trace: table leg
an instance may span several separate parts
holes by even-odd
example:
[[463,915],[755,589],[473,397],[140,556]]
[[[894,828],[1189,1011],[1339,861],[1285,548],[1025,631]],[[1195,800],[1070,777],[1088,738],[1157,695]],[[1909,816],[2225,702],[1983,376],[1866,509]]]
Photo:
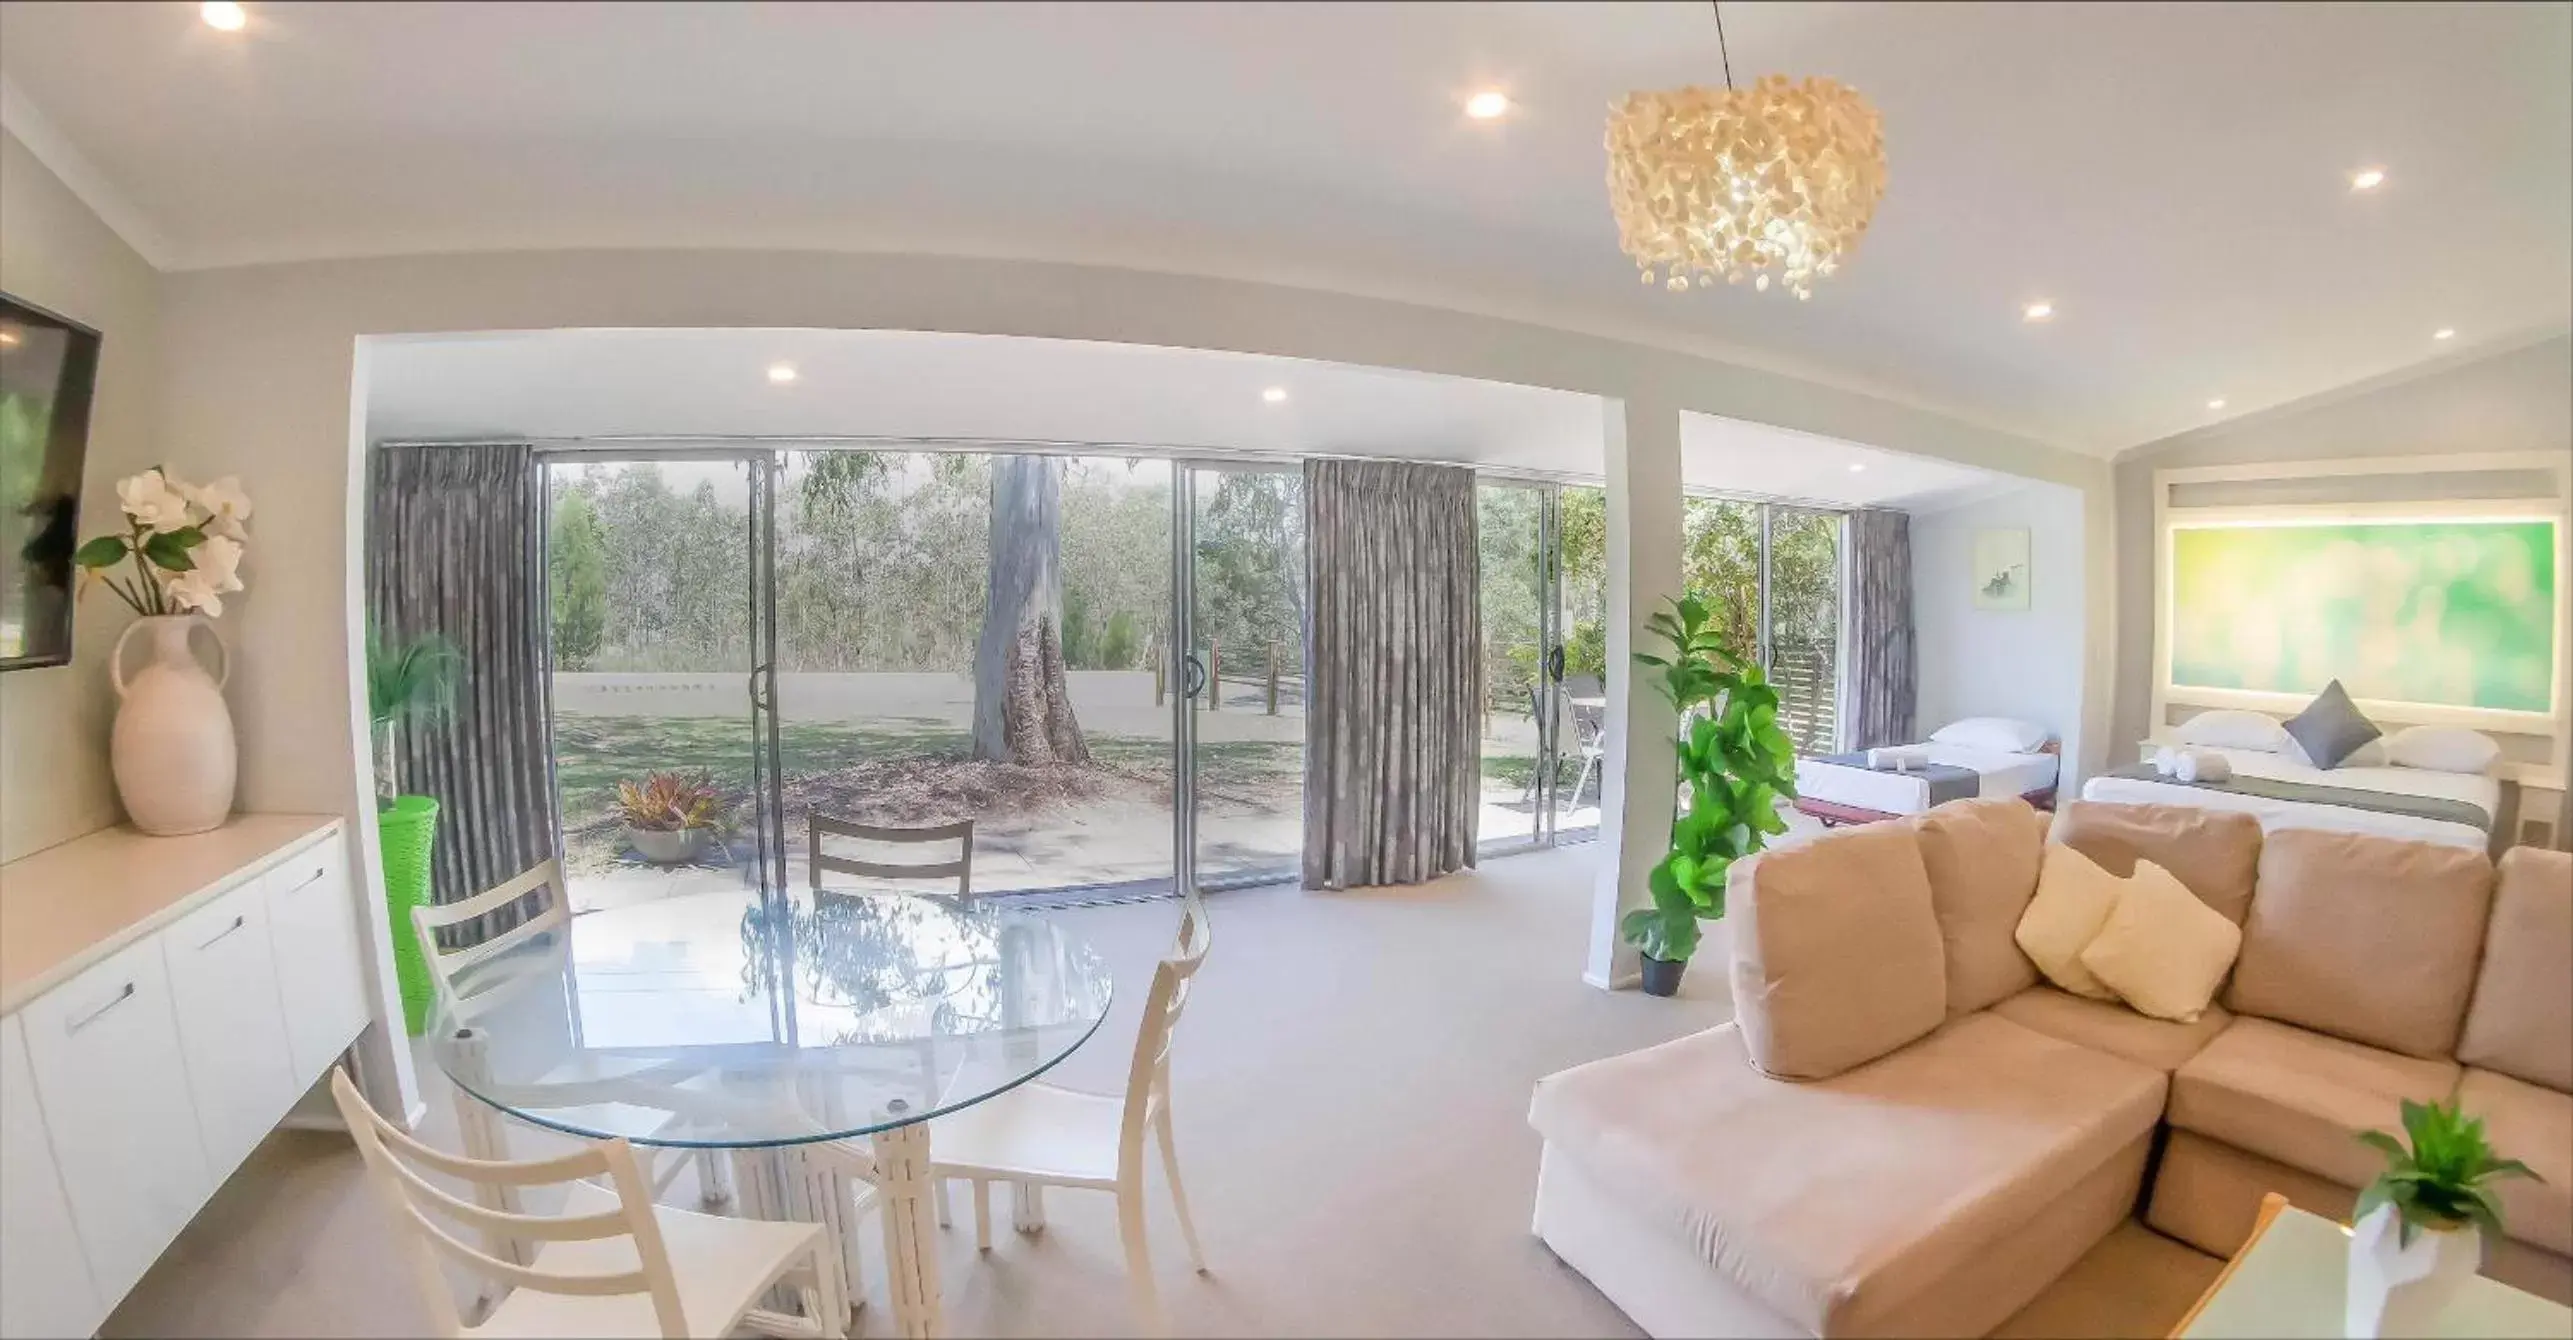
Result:
[[915,1122],[877,1132],[872,1138],[883,1225],[895,1333],[910,1340],[924,1340],[944,1332],[930,1177],[930,1138],[927,1123]]
[[1046,1225],[1043,1204],[1043,1185],[1023,1182],[1015,1182],[1011,1184],[1013,1226],[1018,1232],[1031,1234],[1042,1231]]

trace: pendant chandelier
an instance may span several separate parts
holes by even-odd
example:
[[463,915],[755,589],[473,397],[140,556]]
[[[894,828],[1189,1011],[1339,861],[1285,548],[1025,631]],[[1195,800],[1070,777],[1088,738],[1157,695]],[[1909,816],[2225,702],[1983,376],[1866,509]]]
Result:
[[1760,77],[1747,91],[1734,88],[1718,8],[1716,21],[1726,80],[1723,90],[1694,86],[1667,92],[1634,93],[1610,109],[1606,132],[1609,195],[1623,250],[1635,261],[1648,285],[1658,278],[1673,292],[1752,278],[1756,289],[1767,290],[1773,275],[1800,299],[1809,299],[1814,276],[1832,274],[1861,238],[1884,191],[1886,172],[1879,113],[1854,90],[1827,78]]

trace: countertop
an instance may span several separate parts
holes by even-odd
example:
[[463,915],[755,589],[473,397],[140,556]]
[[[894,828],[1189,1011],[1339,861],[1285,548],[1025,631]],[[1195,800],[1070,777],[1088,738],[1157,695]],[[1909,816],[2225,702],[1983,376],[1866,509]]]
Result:
[[100,830],[0,866],[0,1014],[11,1013],[54,986],[211,899],[250,880],[342,825],[335,815],[252,813],[236,815],[219,829],[182,837],[152,837],[126,826]]

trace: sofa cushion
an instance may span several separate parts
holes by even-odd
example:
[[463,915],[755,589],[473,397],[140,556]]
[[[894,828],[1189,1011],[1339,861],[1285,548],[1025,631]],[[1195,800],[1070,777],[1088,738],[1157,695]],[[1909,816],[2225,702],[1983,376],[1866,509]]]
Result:
[[1909,824],[1882,823],[1853,828],[1737,863],[1728,876],[1727,907],[1733,933],[1732,983],[1737,1018],[1753,1063],[1769,1075],[1790,1079],[1822,1079],[1884,1055],[1936,1028],[1945,1017],[1944,954],[1919,844]]
[[2456,1053],[2460,1063],[2493,1071],[2561,1092],[2573,1092],[2573,853],[2516,846],[2501,858],[2481,969]]
[[2488,1183],[2500,1206],[2506,1235],[2564,1255],[2573,1255],[2573,1096],[2490,1071],[2467,1068],[2457,1091],[2457,1103],[2468,1114],[2485,1120],[2487,1139],[2498,1157],[2519,1159],[2542,1180],[2512,1179]]
[[2461,1073],[2453,1062],[2414,1058],[2263,1019],[2238,1017],[2229,1028],[2172,1076],[2169,1121],[2174,1127],[2199,1133],[2354,1188],[2369,1182],[2383,1168],[2383,1156],[2355,1138],[2363,1130],[2401,1131],[2400,1101],[2445,1102]]
[[1947,803],[1928,810],[1914,821],[1944,946],[1947,1007],[1950,1016],[1983,1009],[2036,983],[2038,972],[2014,941],[2014,930],[2036,888],[2044,847],[2045,821],[2035,808],[2019,797],[1994,797]]
[[2233,965],[2242,940],[2242,929],[2195,897],[2182,883],[2149,860],[2139,860],[2097,935],[2079,953],[2081,964],[2092,976],[2138,1012],[2168,1020],[2192,1022],[2208,1007]]
[[2166,1082],[2149,1069],[2042,1035],[1985,1012],[1957,1018],[1914,1045],[1825,1081],[1792,1085],[1763,1077],[1749,1065],[1746,1041],[1732,1025],[1549,1076],[1536,1088],[1530,1123],[1561,1153],[1711,1265],[1722,1278],[1813,1335],[1877,1331],[1915,1295],[2042,1210],[2055,1196],[2153,1130]]
[[2271,1018],[2423,1058],[2452,1056],[2481,955],[2493,885],[2492,865],[2480,851],[2345,832],[2284,829],[2269,835],[2261,850],[2258,887],[2226,1005],[2236,1014]]
[[2122,1003],[2078,997],[2042,983],[1991,1006],[1991,1012],[2040,1033],[2117,1056],[2167,1074],[2178,1069],[2212,1042],[2234,1019],[2221,1005],[2211,1004],[2192,1022],[2183,1023],[2149,1017]]
[[2170,872],[2211,907],[2241,925],[2251,903],[2262,842],[2260,823],[2249,814],[2185,806],[2120,804],[2073,800],[2058,809],[2050,839],[2078,849],[2113,874],[2127,876],[2138,858],[2149,859]]
[[2081,961],[2081,953],[2098,934],[2118,902],[2124,882],[2072,847],[2050,843],[2046,848],[2038,888],[2014,933],[2015,942],[2048,981],[2076,995],[2102,1000],[2116,1000],[2116,992],[2098,980]]

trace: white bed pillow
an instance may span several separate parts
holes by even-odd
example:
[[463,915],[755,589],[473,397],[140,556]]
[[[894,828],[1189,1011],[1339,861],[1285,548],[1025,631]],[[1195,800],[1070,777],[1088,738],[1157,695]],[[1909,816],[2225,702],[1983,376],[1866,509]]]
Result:
[[1993,717],[1964,718],[1939,729],[1929,738],[1934,742],[1967,748],[1975,748],[2012,753],[2035,753],[2051,738],[2051,733],[2041,726],[2021,720]]
[[2213,710],[2192,716],[2176,728],[2175,736],[2180,743],[2212,748],[2228,748],[2267,753],[2289,753],[2292,757],[2303,758],[2302,751],[2296,748],[2293,739],[2278,720],[2263,713],[2243,710]]
[[2500,744],[2484,733],[2466,728],[2442,726],[2413,726],[2395,733],[2385,741],[2385,757],[2394,766],[2477,775],[2487,775],[2502,756]]

